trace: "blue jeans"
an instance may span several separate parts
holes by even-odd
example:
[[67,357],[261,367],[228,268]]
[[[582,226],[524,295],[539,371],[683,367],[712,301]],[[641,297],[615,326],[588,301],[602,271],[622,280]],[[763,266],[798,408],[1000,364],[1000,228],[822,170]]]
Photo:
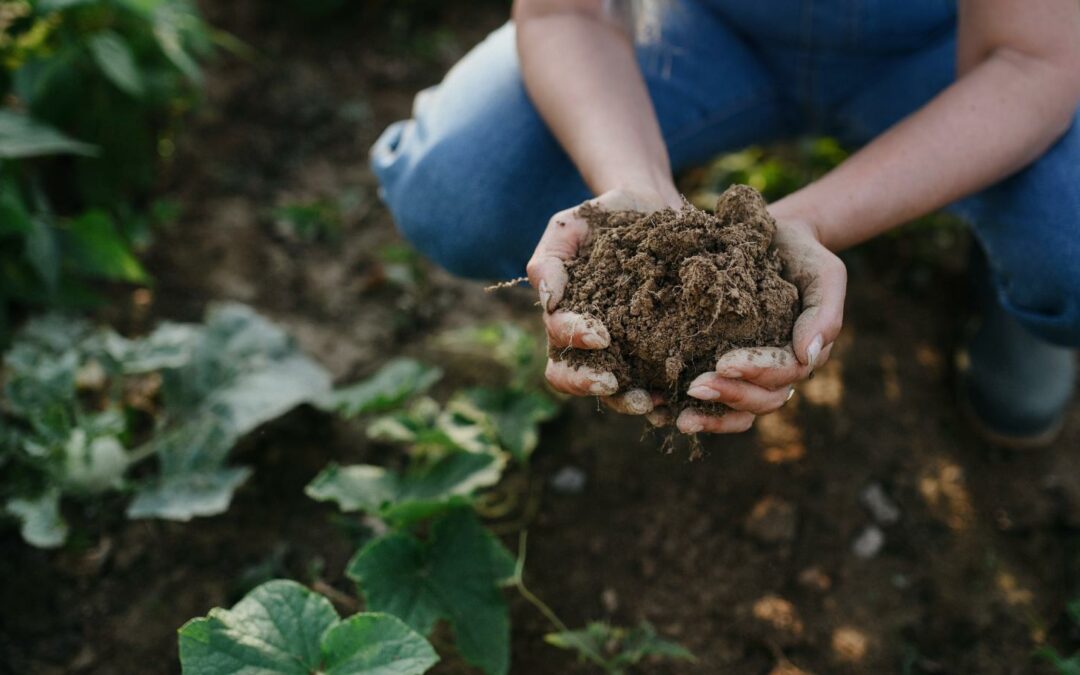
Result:
[[[806,134],[830,134],[851,147],[867,143],[953,82],[956,40],[954,3],[947,0],[870,1],[800,0],[748,3],[737,0],[680,0],[666,10],[659,39],[638,47],[638,58],[676,171],[750,144]],[[578,172],[544,124],[525,93],[518,68],[512,23],[493,32],[448,73],[443,83],[417,95],[412,118],[390,126],[373,147],[371,160],[385,199],[402,233],[422,252],[453,273],[473,278],[502,279],[520,276],[551,214],[591,197]],[[999,297],[1006,309],[1036,335],[1061,345],[1080,346],[1080,125],[1076,125],[1034,164],[987,190],[951,207],[969,223],[990,260]]]

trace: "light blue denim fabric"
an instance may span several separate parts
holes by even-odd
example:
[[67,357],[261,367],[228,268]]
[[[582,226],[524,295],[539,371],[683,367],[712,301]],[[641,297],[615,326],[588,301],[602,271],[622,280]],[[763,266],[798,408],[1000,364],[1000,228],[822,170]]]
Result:
[[[676,172],[746,145],[806,134],[829,134],[852,146],[862,145],[929,100],[954,79],[955,4],[946,0],[781,0],[751,3],[740,0],[678,0],[665,12],[660,39],[638,47],[638,56]],[[453,273],[473,278],[500,279],[519,277],[550,215],[591,197],[580,176],[543,123],[525,93],[518,68],[512,23],[493,32],[448,73],[443,82],[417,96],[412,118],[390,126],[372,148],[371,163],[382,185],[382,194],[404,236],[429,257]],[[989,257],[1001,303],[1037,336],[1062,345],[1080,346],[1080,125],[1076,125],[1033,165],[990,189],[954,205],[953,210],[969,221]]]

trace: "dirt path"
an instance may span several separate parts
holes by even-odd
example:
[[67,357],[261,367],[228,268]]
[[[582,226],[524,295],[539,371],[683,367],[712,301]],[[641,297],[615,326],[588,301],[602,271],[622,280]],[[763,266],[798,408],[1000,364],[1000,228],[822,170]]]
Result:
[[[968,433],[952,404],[947,353],[960,300],[955,246],[942,262],[926,259],[922,238],[907,236],[859,250],[847,259],[851,273],[847,328],[828,366],[779,414],[762,420],[751,434],[707,440],[702,462],[659,453],[660,439],[644,437],[639,422],[599,412],[593,401],[578,401],[544,431],[534,470],[545,489],[540,512],[531,527],[527,582],[572,624],[600,618],[630,624],[644,618],[697,653],[697,666],[649,665],[641,672],[763,674],[786,659],[808,671],[821,673],[1049,673],[1029,657],[1037,645],[1079,646],[1063,616],[1064,603],[1080,594],[1080,408],[1075,406],[1063,438],[1050,450],[1018,456],[989,451]],[[363,373],[396,352],[425,354],[425,337],[441,327],[513,317],[541,330],[527,292],[490,295],[429,268],[413,292],[389,284],[377,251],[398,241],[363,158],[381,127],[407,113],[412,91],[433,82],[462,49],[500,21],[501,5],[448,12],[458,42],[442,33],[429,57],[400,51],[386,26],[341,22],[313,39],[246,3],[230,3],[210,16],[254,46],[263,56],[255,66],[229,61],[212,69],[207,110],[180,143],[177,163],[163,191],[185,207],[175,231],[161,238],[149,263],[159,280],[150,316],[195,319],[208,299],[229,298],[251,303],[286,325],[340,378]],[[187,525],[122,521],[118,503],[104,503],[83,522],[84,542],[60,555],[30,550],[5,533],[0,573],[0,673],[84,673],[117,675],[178,672],[174,631],[184,620],[234,600],[246,581],[271,574],[318,579],[350,594],[341,572],[354,546],[331,509],[303,497],[302,487],[328,460],[358,462],[380,452],[355,429],[300,410],[245,441],[236,459],[257,469],[228,514]],[[514,675],[592,672],[541,641],[548,628],[530,605],[514,600]],[[304,244],[275,227],[274,206],[347,195],[340,242]],[[549,478],[567,466],[583,471],[587,482],[579,495],[552,490]],[[869,488],[884,494],[875,519],[863,496]],[[475,376],[466,365],[451,365],[451,385]],[[467,672],[450,660],[438,673]]]

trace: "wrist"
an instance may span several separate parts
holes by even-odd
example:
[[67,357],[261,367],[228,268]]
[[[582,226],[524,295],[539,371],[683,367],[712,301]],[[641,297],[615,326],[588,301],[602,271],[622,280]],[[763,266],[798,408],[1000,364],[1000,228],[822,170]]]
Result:
[[667,207],[678,209],[682,207],[683,199],[675,184],[670,171],[657,169],[643,171],[633,174],[623,173],[608,180],[597,181],[596,194],[617,190],[644,196],[648,202],[660,202]]
[[768,206],[768,211],[777,222],[778,226],[800,230],[812,237],[827,248],[834,250],[830,244],[827,229],[824,225],[826,221],[818,210],[805,204],[799,204],[797,197],[799,193],[796,192]]

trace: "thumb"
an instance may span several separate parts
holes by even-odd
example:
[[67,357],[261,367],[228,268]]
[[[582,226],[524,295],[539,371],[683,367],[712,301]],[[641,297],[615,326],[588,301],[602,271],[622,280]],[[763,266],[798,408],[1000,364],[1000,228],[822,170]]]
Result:
[[826,251],[809,282],[802,290],[802,312],[796,321],[793,331],[793,349],[802,364],[813,367],[823,349],[834,342],[842,327],[847,275],[845,265],[833,254]]

